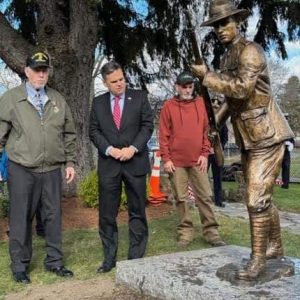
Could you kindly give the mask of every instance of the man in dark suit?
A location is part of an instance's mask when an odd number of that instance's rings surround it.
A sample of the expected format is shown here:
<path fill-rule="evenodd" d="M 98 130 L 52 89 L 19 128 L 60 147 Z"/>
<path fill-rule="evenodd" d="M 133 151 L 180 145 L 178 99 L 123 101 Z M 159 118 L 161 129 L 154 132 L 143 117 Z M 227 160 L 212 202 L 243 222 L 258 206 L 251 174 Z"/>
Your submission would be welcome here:
<path fill-rule="evenodd" d="M 128 259 L 140 258 L 144 255 L 148 238 L 148 229 L 145 211 L 146 193 L 146 175 L 149 171 L 150 167 L 147 148 L 147 143 L 153 131 L 153 115 L 145 91 L 126 89 L 126 84 L 122 68 L 118 63 L 111 61 L 104 65 L 101 70 L 103 80 L 109 91 L 103 95 L 96 97 L 93 102 L 90 118 L 90 137 L 99 154 L 98 164 L 99 186 L 99 233 L 102 241 L 104 252 L 104 261 L 96 272 L 103 273 L 108 272 L 115 266 L 118 243 L 118 230 L 116 220 L 118 212 L 123 182 L 128 202 L 129 218 L 129 244 Z"/>
<path fill-rule="evenodd" d="M 289 187 L 290 179 L 290 173 L 291 157 L 291 153 L 294 147 L 295 143 L 295 142 L 294 138 L 291 138 L 283 142 L 285 146 L 284 154 L 281 167 L 282 167 L 282 173 L 281 171 L 282 179 L 282 183 L 281 188 L 286 189 L 290 188 Z M 289 115 L 288 113 L 284 113 L 284 115 L 287 121 L 289 122 Z"/>
<path fill-rule="evenodd" d="M 295 142 L 294 138 L 290 138 L 292 139 L 289 139 L 284 142 L 285 146 L 284 154 L 282 162 L 282 183 L 281 188 L 286 189 L 290 188 L 289 187 L 290 179 L 290 173 L 291 157 L 291 153 L 294 147 Z"/>

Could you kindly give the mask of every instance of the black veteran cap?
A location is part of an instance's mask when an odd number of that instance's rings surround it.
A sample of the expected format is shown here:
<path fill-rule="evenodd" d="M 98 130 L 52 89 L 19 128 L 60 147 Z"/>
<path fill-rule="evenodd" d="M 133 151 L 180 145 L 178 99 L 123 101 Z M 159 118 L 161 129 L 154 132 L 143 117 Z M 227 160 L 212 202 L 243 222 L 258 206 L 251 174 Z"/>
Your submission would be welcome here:
<path fill-rule="evenodd" d="M 26 66 L 31 68 L 33 69 L 41 67 L 46 67 L 50 68 L 50 60 L 49 55 L 44 52 L 38 52 L 27 58 L 26 62 Z"/>
<path fill-rule="evenodd" d="M 187 71 L 183 71 L 185 72 L 180 73 L 177 78 L 176 80 L 176 84 L 183 85 L 190 83 L 193 83 L 194 82 L 194 78 L 192 74 L 193 73 L 191 73 Z"/>

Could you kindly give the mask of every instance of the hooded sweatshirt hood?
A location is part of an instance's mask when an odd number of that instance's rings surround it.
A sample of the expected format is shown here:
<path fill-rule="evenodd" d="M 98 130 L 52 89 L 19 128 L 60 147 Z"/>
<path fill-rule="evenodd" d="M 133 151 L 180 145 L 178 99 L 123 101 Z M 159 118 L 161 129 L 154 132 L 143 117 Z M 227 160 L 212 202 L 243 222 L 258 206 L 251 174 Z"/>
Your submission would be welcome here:
<path fill-rule="evenodd" d="M 196 103 L 197 97 L 195 97 L 191 99 L 188 100 L 184 99 L 180 99 L 178 95 L 177 97 L 174 97 L 173 100 L 178 103 L 178 105 L 180 116 L 181 121 L 183 124 L 182 110 L 182 106 L 187 105 L 191 105 L 188 103 L 193 103 L 195 110 L 195 111 L 197 114 L 197 122 L 199 125 L 199 112 Z"/>

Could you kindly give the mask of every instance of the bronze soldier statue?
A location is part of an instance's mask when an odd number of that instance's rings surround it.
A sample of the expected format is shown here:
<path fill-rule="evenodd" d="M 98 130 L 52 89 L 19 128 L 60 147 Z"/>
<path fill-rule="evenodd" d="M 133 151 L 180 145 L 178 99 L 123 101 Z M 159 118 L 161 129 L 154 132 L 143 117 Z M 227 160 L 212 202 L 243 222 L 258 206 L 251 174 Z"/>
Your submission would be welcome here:
<path fill-rule="evenodd" d="M 238 24 L 249 15 L 248 10 L 238 9 L 228 1 L 222 0 L 216 0 L 211 5 L 209 19 L 200 26 L 212 26 L 220 42 L 225 45 L 227 50 L 222 59 L 219 73 L 209 71 L 205 65 L 193 65 L 191 70 L 203 81 L 203 85 L 215 92 L 222 94 L 226 97 L 226 102 L 216 115 L 216 119 L 221 123 L 231 116 L 236 141 L 241 150 L 242 164 L 247 187 L 246 200 L 250 222 L 252 249 L 251 257 L 246 267 L 239 270 L 236 275 L 238 279 L 249 280 L 255 279 L 265 270 L 266 258 L 283 258 L 283 252 L 278 211 L 272 201 L 273 185 L 279 173 L 284 151 L 284 141 L 294 136 L 282 113 L 271 95 L 271 88 L 266 59 L 262 47 L 253 41 L 248 41 L 239 34 Z"/>

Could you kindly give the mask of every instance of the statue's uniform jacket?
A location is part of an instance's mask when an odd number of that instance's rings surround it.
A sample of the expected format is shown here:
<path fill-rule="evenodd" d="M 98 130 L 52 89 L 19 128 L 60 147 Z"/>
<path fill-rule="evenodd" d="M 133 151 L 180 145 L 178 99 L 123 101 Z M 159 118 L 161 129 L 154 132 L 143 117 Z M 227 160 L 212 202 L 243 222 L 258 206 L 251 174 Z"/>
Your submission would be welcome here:
<path fill-rule="evenodd" d="M 237 36 L 226 52 L 221 61 L 220 73 L 212 72 L 208 72 L 203 80 L 203 84 L 214 91 L 225 95 L 237 143 L 243 150 L 256 149 L 260 149 L 277 144 L 294 136 L 286 120 L 271 95 L 271 88 L 266 59 L 262 47 L 256 43 L 248 41 L 241 36 Z"/>
<path fill-rule="evenodd" d="M 223 109 L 223 114 L 231 117 L 236 140 L 242 151 L 242 162 L 245 178 L 247 185 L 247 194 L 246 198 L 248 210 L 254 212 L 260 212 L 265 210 L 271 206 L 272 193 L 273 185 L 279 173 L 284 150 L 283 141 L 288 139 L 294 136 L 292 131 L 277 104 L 272 97 L 266 59 L 262 48 L 258 44 L 246 40 L 238 35 L 228 47 L 227 51 L 221 61 L 220 73 L 214 72 L 208 72 L 203 81 L 204 85 L 218 93 L 225 95 L 227 111 Z"/>

